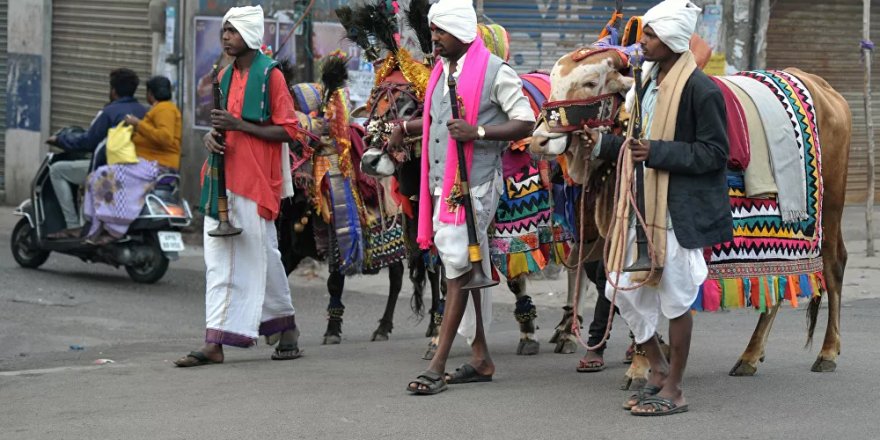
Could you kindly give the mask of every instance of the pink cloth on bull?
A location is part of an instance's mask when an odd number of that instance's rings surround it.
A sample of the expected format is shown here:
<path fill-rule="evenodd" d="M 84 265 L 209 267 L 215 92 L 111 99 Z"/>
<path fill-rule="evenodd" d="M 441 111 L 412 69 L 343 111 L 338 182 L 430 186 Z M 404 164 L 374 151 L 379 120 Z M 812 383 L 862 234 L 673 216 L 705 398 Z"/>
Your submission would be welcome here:
<path fill-rule="evenodd" d="M 728 168 L 735 170 L 746 170 L 749 164 L 751 153 L 748 126 L 744 109 L 740 103 L 738 98 L 725 82 L 715 77 L 710 77 L 721 90 L 725 103 L 727 114 L 727 128 L 729 143 L 729 151 Z"/>
<path fill-rule="evenodd" d="M 426 92 L 423 121 L 420 196 L 418 235 L 417 242 L 422 249 L 429 249 L 433 242 L 433 205 L 428 176 L 430 168 L 429 153 L 429 131 L 431 124 L 430 112 L 433 94 L 443 72 L 442 63 L 437 63 L 432 71 Z M 488 63 L 491 54 L 479 37 L 470 46 L 466 54 L 464 65 L 459 67 L 460 73 L 457 84 L 457 93 L 464 106 L 464 120 L 472 125 L 476 125 Z M 438 215 L 440 222 L 450 224 L 462 224 L 465 220 L 463 209 L 450 210 L 446 203 L 454 183 L 458 166 L 458 158 L 455 140 L 450 136 L 448 140 L 444 179 L 441 198 L 438 206 L 441 211 Z M 473 142 L 467 142 L 463 146 L 465 152 L 466 168 L 469 174 L 471 168 L 473 155 Z M 458 104 L 452 101 L 452 105 Z"/>

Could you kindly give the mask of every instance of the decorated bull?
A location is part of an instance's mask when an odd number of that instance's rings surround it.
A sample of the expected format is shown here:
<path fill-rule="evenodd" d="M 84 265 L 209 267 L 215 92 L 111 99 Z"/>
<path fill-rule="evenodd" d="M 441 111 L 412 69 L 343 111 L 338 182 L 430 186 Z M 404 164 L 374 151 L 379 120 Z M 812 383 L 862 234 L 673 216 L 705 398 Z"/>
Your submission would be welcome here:
<path fill-rule="evenodd" d="M 327 285 L 330 298 L 327 310 L 328 322 L 323 344 L 337 344 L 341 342 L 344 307 L 342 296 L 346 276 L 357 274 L 374 274 L 387 266 L 390 285 L 386 309 L 371 339 L 375 341 L 387 340 L 393 328 L 393 317 L 398 297 L 402 287 L 403 269 L 402 261 L 406 255 L 400 214 L 379 181 L 360 172 L 359 159 L 363 151 L 362 141 L 363 129 L 350 121 L 349 100 L 344 88 L 346 77 L 345 57 L 338 53 L 325 59 L 322 69 L 322 84 L 305 83 L 292 85 L 291 89 L 301 126 L 310 130 L 311 143 L 294 147 L 292 170 L 297 191 L 293 198 L 283 202 L 279 228 L 282 259 L 289 274 L 306 257 L 327 260 L 330 270 Z"/>
<path fill-rule="evenodd" d="M 692 309 L 709 311 L 750 306 L 761 312 L 758 324 L 746 348 L 729 373 L 734 376 L 753 375 L 764 356 L 767 336 L 777 312 L 786 299 L 795 307 L 801 299 L 808 301 L 808 338 L 812 340 L 822 296 L 828 296 L 828 323 L 823 345 L 811 370 L 823 372 L 835 370 L 840 347 L 840 295 L 847 256 L 841 231 L 852 117 L 845 99 L 821 78 L 795 69 L 743 72 L 713 79 L 722 90 L 727 109 L 730 156 L 728 171 L 730 207 L 734 220 L 733 240 L 705 250 L 708 274 Z M 620 179 L 613 164 L 591 157 L 585 144 L 584 127 L 612 131 L 621 129 L 624 97 L 633 85 L 629 49 L 598 44 L 573 51 L 560 58 L 552 70 L 550 102 L 546 102 L 530 146 L 534 153 L 563 157 L 570 177 L 596 193 L 594 197 L 595 224 L 603 237 L 608 232 L 615 203 L 615 183 Z M 638 354 L 628 375 L 632 377 L 646 377 L 648 363 Z"/>

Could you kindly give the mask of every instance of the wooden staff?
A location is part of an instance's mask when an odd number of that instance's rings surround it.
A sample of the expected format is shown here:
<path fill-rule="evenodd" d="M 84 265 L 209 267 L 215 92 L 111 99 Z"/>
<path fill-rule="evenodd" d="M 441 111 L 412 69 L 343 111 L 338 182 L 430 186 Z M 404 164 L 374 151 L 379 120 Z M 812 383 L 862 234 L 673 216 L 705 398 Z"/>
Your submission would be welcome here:
<path fill-rule="evenodd" d="M 491 287 L 499 284 L 499 282 L 487 276 L 483 270 L 480 244 L 477 235 L 475 219 L 469 188 L 466 159 L 463 145 L 454 141 L 456 145 L 458 164 L 459 182 L 461 202 L 464 209 L 468 236 L 468 252 L 471 265 L 471 278 L 462 288 L 466 290 L 471 290 Z M 448 80 L 448 85 L 450 93 L 452 115 L 454 119 L 459 119 L 458 96 L 456 90 L 456 81 L 450 73 Z"/>
<path fill-rule="evenodd" d="M 650 271 L 652 267 L 652 260 L 648 245 L 647 233 L 646 229 L 648 220 L 645 216 L 645 200 L 644 163 L 635 163 L 634 167 L 636 182 L 636 193 L 637 214 L 640 214 L 646 223 L 637 222 L 636 230 L 637 258 L 633 264 L 625 268 L 623 272 L 635 272 Z M 631 116 L 627 138 L 641 142 L 642 128 L 642 111 L 641 106 L 644 93 L 642 78 L 641 60 L 638 54 L 634 54 L 631 58 L 635 83 L 636 101 Z"/>
<path fill-rule="evenodd" d="M 229 221 L 228 208 L 228 203 L 225 176 L 225 157 L 223 154 L 211 153 L 213 157 L 213 162 L 217 170 L 218 178 L 218 188 L 217 207 L 219 224 L 215 229 L 208 231 L 208 235 L 212 237 L 228 237 L 242 234 L 242 229 L 234 227 Z M 222 93 L 219 82 L 219 62 L 214 65 L 212 77 L 213 99 L 214 109 L 225 110 L 222 100 Z M 225 130 L 219 129 L 214 130 L 219 134 L 215 138 L 218 143 L 225 146 Z"/>

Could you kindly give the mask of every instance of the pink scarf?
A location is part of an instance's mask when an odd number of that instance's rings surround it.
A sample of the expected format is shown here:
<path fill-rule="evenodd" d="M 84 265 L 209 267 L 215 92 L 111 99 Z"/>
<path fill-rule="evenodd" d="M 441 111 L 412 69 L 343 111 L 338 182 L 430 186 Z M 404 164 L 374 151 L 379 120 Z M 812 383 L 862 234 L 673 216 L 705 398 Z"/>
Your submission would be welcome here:
<path fill-rule="evenodd" d="M 423 120 L 420 201 L 419 207 L 418 244 L 423 249 L 429 249 L 433 243 L 433 196 L 430 191 L 429 178 L 430 173 L 429 146 L 429 131 L 431 124 L 430 112 L 433 95 L 443 71 L 442 63 L 438 63 L 432 71 L 426 92 Z M 481 39 L 477 38 L 471 45 L 466 54 L 464 65 L 459 68 L 460 73 L 457 83 L 457 92 L 463 103 L 464 121 L 476 126 L 490 53 Z M 463 209 L 450 210 L 446 202 L 454 183 L 458 166 L 458 159 L 455 140 L 450 135 L 448 142 L 442 194 L 439 204 L 439 221 L 449 224 L 462 224 L 465 220 Z M 470 174 L 473 156 L 473 142 L 468 142 L 463 145 L 466 161 L 466 168 Z"/>

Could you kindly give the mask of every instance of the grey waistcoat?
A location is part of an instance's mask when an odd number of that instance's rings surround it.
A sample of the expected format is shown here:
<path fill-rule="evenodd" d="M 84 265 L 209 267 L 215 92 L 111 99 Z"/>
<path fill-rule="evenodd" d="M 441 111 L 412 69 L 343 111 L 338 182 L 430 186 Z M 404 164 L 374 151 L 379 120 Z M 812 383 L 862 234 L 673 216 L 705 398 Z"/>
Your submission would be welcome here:
<path fill-rule="evenodd" d="M 434 194 L 436 188 L 441 188 L 445 172 L 449 134 L 446 125 L 452 117 L 449 94 L 443 96 L 443 84 L 446 80 L 446 76 L 443 72 L 432 96 L 432 105 L 430 110 L 431 124 L 429 131 L 429 161 L 430 171 L 429 178 L 431 193 Z M 469 184 L 471 188 L 492 180 L 496 174 L 501 172 L 501 153 L 510 143 L 506 141 L 484 141 L 476 140 L 474 144 L 474 150 L 472 166 L 469 174 Z M 510 120 L 500 106 L 493 103 L 490 98 L 495 78 L 499 70 L 505 63 L 495 55 L 490 56 L 483 88 L 477 124 L 482 126 L 502 124 Z"/>

